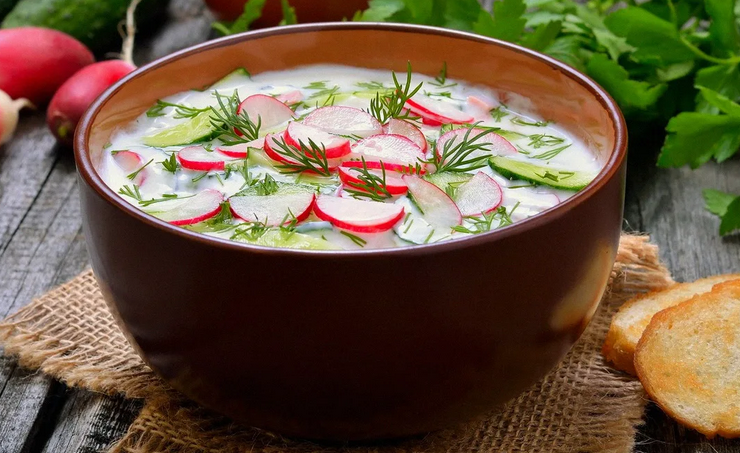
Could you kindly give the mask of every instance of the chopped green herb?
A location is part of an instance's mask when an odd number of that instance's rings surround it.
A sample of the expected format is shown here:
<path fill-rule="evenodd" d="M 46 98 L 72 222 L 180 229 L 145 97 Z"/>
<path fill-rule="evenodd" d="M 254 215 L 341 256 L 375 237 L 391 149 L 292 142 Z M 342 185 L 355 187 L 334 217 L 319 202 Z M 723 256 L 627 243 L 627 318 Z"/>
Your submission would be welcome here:
<path fill-rule="evenodd" d="M 128 180 L 134 180 L 139 173 L 150 164 L 152 163 L 154 159 L 150 159 L 149 161 L 133 172 L 127 175 Z"/>
<path fill-rule="evenodd" d="M 355 84 L 357 87 L 365 89 L 371 91 L 375 90 L 377 91 L 386 89 L 383 83 L 375 81 L 371 81 L 369 82 L 359 82 Z"/>
<path fill-rule="evenodd" d="M 361 247 L 364 247 L 367 243 L 367 241 L 355 235 L 345 231 L 341 231 L 340 233 L 345 236 L 349 238 L 352 242 Z"/>
<path fill-rule="evenodd" d="M 284 173 L 300 173 L 306 171 L 312 172 L 324 176 L 330 176 L 331 172 L 324 146 L 320 146 L 310 139 L 308 145 L 300 140 L 298 147 L 287 144 L 284 138 L 273 141 L 275 152 L 288 160 L 277 167 Z"/>
<path fill-rule="evenodd" d="M 572 144 L 568 144 L 561 147 L 552 149 L 530 157 L 535 159 L 550 160 L 558 155 L 564 150 L 570 147 Z"/>
<path fill-rule="evenodd" d="M 125 185 L 119 190 L 119 194 L 133 198 L 138 201 L 142 200 L 140 191 L 138 185 L 134 184 L 131 186 Z"/>
<path fill-rule="evenodd" d="M 375 117 L 381 124 L 385 124 L 390 118 L 405 119 L 415 118 L 406 111 L 404 107 L 407 101 L 417 93 L 423 87 L 421 82 L 415 88 L 411 88 L 412 71 L 410 61 L 407 64 L 407 74 L 405 84 L 401 85 L 394 71 L 392 74 L 395 90 L 386 96 L 381 96 L 380 93 L 376 93 L 376 97 L 370 101 L 369 113 Z"/>
<path fill-rule="evenodd" d="M 446 171 L 453 172 L 468 172 L 485 166 L 489 155 L 490 144 L 478 141 L 491 131 L 489 129 L 485 129 L 472 135 L 477 124 L 470 126 L 464 135 L 461 140 L 449 140 L 445 142 L 441 153 L 435 153 L 433 157 L 427 162 L 435 165 L 438 172 Z M 482 153 L 474 154 L 482 151 Z"/>
<path fill-rule="evenodd" d="M 159 162 L 165 170 L 174 174 L 177 172 L 179 165 L 177 161 L 175 153 L 171 153 L 168 158 L 163 161 Z"/>
<path fill-rule="evenodd" d="M 147 200 L 140 200 L 139 203 L 142 207 L 146 207 L 154 204 L 175 199 L 184 199 L 193 197 L 196 195 L 182 196 L 182 197 L 175 194 L 163 194 L 161 198 L 154 198 Z"/>
<path fill-rule="evenodd" d="M 556 146 L 561 144 L 565 142 L 566 139 L 547 134 L 534 134 L 529 136 L 530 142 L 529 140 L 528 146 L 531 146 L 537 149 L 544 146 Z"/>
<path fill-rule="evenodd" d="M 509 113 L 503 110 L 504 106 L 503 105 L 499 105 L 499 106 L 493 109 L 489 112 L 491 116 L 496 122 L 500 122 L 503 118 L 509 115 Z"/>
<path fill-rule="evenodd" d="M 146 111 L 147 117 L 157 117 L 166 115 L 165 110 L 169 108 L 174 108 L 174 113 L 173 117 L 177 119 L 188 118 L 192 118 L 198 115 L 199 113 L 210 110 L 210 107 L 202 108 L 201 109 L 181 104 L 172 103 L 160 100 L 157 100 L 155 105 Z"/>
<path fill-rule="evenodd" d="M 239 113 L 239 106 L 241 103 L 237 90 L 230 96 L 221 95 L 217 92 L 214 93 L 218 103 L 218 108 L 214 107 L 210 107 L 211 113 L 211 123 L 222 137 L 225 144 L 230 145 L 252 141 L 258 138 L 261 125 L 261 118 L 258 118 L 256 123 L 251 120 L 246 111 Z"/>
<path fill-rule="evenodd" d="M 271 195 L 277 192 L 279 188 L 279 186 L 273 177 L 269 174 L 265 174 L 262 180 L 257 180 L 254 184 L 250 185 L 256 190 L 258 196 L 266 196 Z"/>
<path fill-rule="evenodd" d="M 354 171 L 358 173 L 357 177 L 360 183 L 351 182 L 347 182 L 345 190 L 355 198 L 368 198 L 375 201 L 382 201 L 392 197 L 386 186 L 386 171 L 381 160 L 381 176 L 377 176 L 368 169 L 365 159 L 362 156 L 362 167 L 350 167 L 349 171 Z"/>
<path fill-rule="evenodd" d="M 517 117 L 512 118 L 511 122 L 515 124 L 527 126 L 544 127 L 550 124 L 550 122 L 546 121 L 529 121 L 521 117 L 517 116 Z"/>

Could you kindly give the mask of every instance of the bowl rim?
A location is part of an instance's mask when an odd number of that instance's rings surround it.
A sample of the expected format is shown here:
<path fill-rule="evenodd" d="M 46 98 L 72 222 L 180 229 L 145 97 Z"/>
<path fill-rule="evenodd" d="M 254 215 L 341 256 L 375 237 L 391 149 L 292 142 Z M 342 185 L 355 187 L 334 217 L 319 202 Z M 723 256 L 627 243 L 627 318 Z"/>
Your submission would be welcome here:
<path fill-rule="evenodd" d="M 360 255 L 396 255 L 437 253 L 476 246 L 526 232 L 552 222 L 582 203 L 598 191 L 615 176 L 626 158 L 627 150 L 627 128 L 623 115 L 613 98 L 591 78 L 572 67 L 551 57 L 515 44 L 473 33 L 423 25 L 369 22 L 324 22 L 318 23 L 282 26 L 250 31 L 211 40 L 174 52 L 151 62 L 126 75 L 97 98 L 84 114 L 75 132 L 74 153 L 78 174 L 101 198 L 137 220 L 168 233 L 207 245 L 229 249 L 281 255 L 351 256 Z M 129 203 L 107 186 L 93 165 L 87 145 L 93 121 L 105 103 L 128 82 L 160 67 L 205 50 L 277 35 L 327 31 L 337 30 L 371 30 L 429 34 L 484 43 L 505 48 L 539 61 L 559 71 L 585 88 L 596 97 L 614 124 L 615 143 L 609 158 L 591 183 L 564 202 L 535 215 L 499 229 L 442 242 L 427 244 L 415 244 L 403 247 L 351 250 L 308 250 L 260 246 L 202 234 L 173 225 L 148 214 Z"/>

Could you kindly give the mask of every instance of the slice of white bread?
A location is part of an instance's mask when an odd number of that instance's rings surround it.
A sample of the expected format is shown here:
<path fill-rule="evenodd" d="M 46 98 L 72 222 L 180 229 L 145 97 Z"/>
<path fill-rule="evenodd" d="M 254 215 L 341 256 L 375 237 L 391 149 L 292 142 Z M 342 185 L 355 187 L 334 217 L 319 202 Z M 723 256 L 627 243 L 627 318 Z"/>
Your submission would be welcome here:
<path fill-rule="evenodd" d="M 637 374 L 649 396 L 669 415 L 681 423 L 702 433 L 707 436 L 740 437 L 740 280 L 716 285 L 712 291 L 695 297 L 688 301 L 660 312 L 653 317 L 637 346 L 635 360 Z"/>
<path fill-rule="evenodd" d="M 608 361 L 613 363 L 615 367 L 634 375 L 635 369 L 633 364 L 635 348 L 645 329 L 654 315 L 662 310 L 685 301 L 696 295 L 710 291 L 714 285 L 729 280 L 740 279 L 740 274 L 728 274 L 705 278 L 689 283 L 680 283 L 663 290 L 648 293 L 632 299 L 623 304 L 613 318 L 602 350 L 603 354 Z"/>

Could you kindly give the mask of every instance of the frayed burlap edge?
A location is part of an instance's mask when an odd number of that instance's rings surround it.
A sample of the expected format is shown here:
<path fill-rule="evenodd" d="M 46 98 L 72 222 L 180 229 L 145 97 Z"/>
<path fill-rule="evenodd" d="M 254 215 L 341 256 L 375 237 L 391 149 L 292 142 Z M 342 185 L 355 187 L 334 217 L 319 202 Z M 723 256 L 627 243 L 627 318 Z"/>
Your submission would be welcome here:
<path fill-rule="evenodd" d="M 585 333 L 557 368 L 532 388 L 504 407 L 477 421 L 404 442 L 372 446 L 330 447 L 285 439 L 257 429 L 242 427 L 185 399 L 162 383 L 132 350 L 108 313 L 91 272 L 86 272 L 70 282 L 44 295 L 0 324 L 0 343 L 4 345 L 6 354 L 16 355 L 22 365 L 43 371 L 67 384 L 109 394 L 121 394 L 130 398 L 146 398 L 146 404 L 124 437 L 111 448 L 110 453 L 235 453 L 239 452 L 290 453 L 454 453 L 467 451 L 502 452 L 631 452 L 634 445 L 635 427 L 641 423 L 645 400 L 639 381 L 607 367 L 599 351 L 613 314 L 624 301 L 636 294 L 665 287 L 673 283 L 668 270 L 659 262 L 657 247 L 649 243 L 646 236 L 623 235 L 607 294 Z"/>

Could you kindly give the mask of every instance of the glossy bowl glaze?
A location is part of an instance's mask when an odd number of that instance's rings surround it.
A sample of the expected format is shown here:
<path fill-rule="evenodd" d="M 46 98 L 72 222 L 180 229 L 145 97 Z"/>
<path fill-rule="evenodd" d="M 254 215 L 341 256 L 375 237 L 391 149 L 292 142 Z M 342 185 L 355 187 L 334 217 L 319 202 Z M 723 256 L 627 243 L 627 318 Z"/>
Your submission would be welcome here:
<path fill-rule="evenodd" d="M 161 377 L 194 400 L 245 423 L 290 436 L 335 440 L 366 440 L 419 434 L 472 418 L 516 396 L 552 368 L 581 334 L 601 298 L 616 254 L 622 217 L 627 131 L 615 103 L 593 81 L 553 59 L 510 44 L 470 34 L 420 26 L 338 23 L 267 29 L 208 42 L 142 67 L 111 88 L 90 108 L 77 131 L 75 152 L 79 171 L 85 233 L 94 271 L 110 308 L 133 346 Z M 605 165 L 593 183 L 572 198 L 542 214 L 496 231 L 438 244 L 383 250 L 329 252 L 265 248 L 203 236 L 165 223 L 135 208 L 106 186 L 94 169 L 113 130 L 131 121 L 163 96 L 209 84 L 239 66 L 256 73 L 315 63 L 332 63 L 404 71 L 409 59 L 415 71 L 435 76 L 445 60 L 451 77 L 530 97 L 539 113 L 582 138 Z"/>

